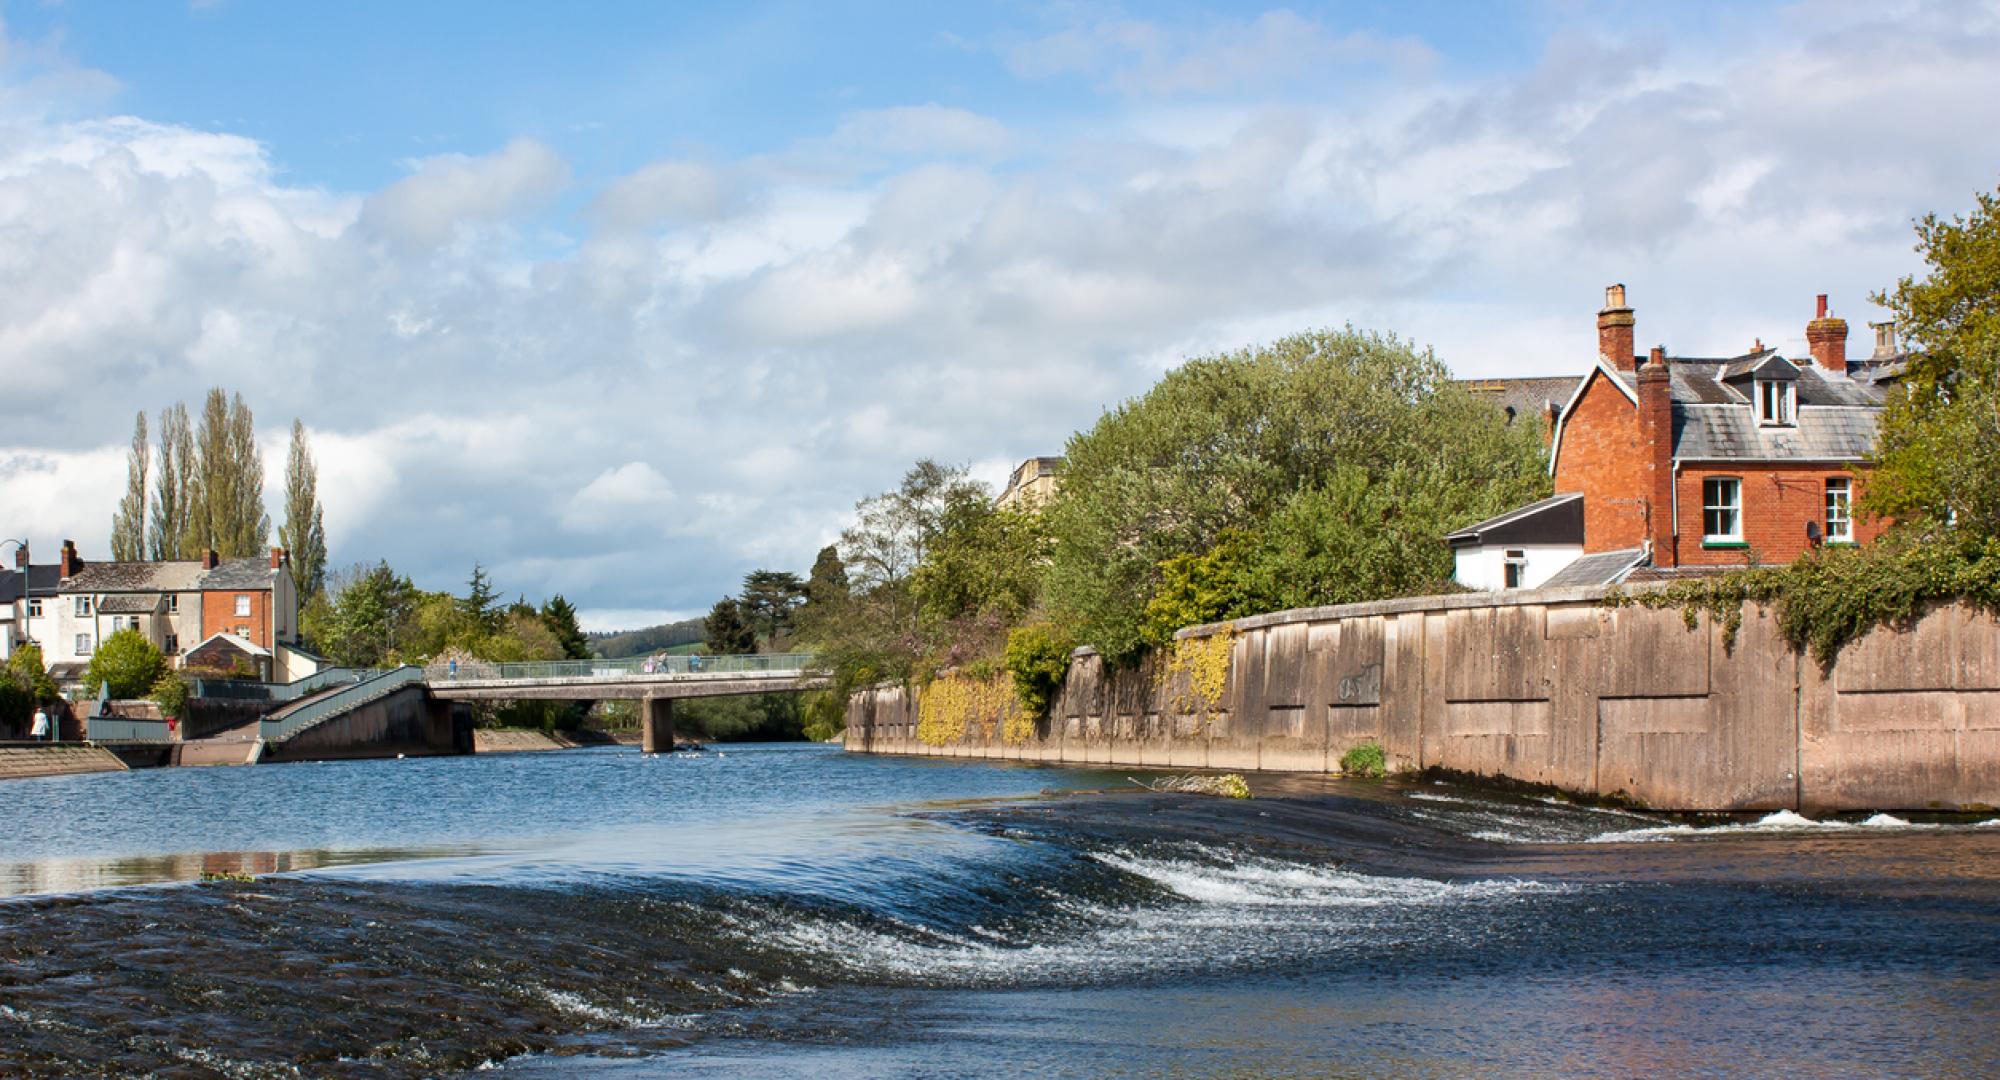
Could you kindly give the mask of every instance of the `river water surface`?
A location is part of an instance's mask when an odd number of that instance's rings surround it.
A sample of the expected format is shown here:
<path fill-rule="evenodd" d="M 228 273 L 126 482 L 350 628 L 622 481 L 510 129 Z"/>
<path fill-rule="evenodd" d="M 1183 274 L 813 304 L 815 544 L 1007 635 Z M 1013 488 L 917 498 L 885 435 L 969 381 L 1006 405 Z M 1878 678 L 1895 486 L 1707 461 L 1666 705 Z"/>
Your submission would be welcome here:
<path fill-rule="evenodd" d="M 626 749 L 411 760 L 167 770 L 6 782 L 0 793 L 0 1075 L 425 1076 L 486 1069 L 524 1077 L 798 1076 L 1845 1075 L 2000 1075 L 2000 827 L 1976 820 L 1811 822 L 1786 814 L 1696 824 L 1431 783 L 1258 778 L 1253 801 L 1150 794 L 1113 771 L 851 755 L 815 746 L 750 746 L 657 758 Z"/>

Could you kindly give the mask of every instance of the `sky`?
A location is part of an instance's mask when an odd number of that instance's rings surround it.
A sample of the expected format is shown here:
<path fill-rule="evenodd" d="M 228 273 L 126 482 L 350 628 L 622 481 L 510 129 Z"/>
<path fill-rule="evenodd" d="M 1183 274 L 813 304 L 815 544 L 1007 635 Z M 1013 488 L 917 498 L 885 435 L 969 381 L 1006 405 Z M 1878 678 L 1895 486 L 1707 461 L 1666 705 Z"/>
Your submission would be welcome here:
<path fill-rule="evenodd" d="M 1799 353 L 1818 292 L 1852 325 L 1851 351 L 1867 352 L 1871 293 L 1920 270 L 1911 225 L 1924 213 L 1962 213 L 2000 178 L 2000 2 L 1450 4 L 738 3 L 734 4 L 0 3 L 0 537 L 29 539 L 41 562 L 66 538 L 104 558 L 134 417 L 224 386 L 257 416 L 276 520 L 289 424 L 310 430 L 334 565 L 385 560 L 426 588 L 460 588 L 477 561 L 507 595 L 566 595 L 596 630 L 699 614 L 759 566 L 804 572 L 867 498 L 924 456 L 965 465 L 997 487 L 1015 461 L 1049 452 L 1183 360 L 1331 325 L 1389 331 L 1431 348 L 1462 377 L 1581 374 L 1595 359 L 1594 317 L 1609 283 L 1627 284 L 1640 342 L 1688 355 L 1737 354 L 1756 339 Z"/>

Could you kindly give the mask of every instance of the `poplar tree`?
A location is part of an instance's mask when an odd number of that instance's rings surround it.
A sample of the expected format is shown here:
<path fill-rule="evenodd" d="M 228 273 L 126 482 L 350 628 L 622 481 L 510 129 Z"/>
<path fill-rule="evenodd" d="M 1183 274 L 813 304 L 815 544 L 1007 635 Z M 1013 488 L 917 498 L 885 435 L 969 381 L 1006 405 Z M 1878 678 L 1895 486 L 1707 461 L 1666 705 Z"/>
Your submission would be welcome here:
<path fill-rule="evenodd" d="M 321 507 L 316 498 L 317 470 L 302 422 L 295 419 L 286 467 L 286 522 L 279 530 L 280 543 L 290 552 L 292 573 L 302 603 L 319 594 L 324 586 L 327 554 Z"/>
<path fill-rule="evenodd" d="M 177 560 L 191 557 L 185 544 L 192 501 L 193 436 L 185 404 L 178 403 L 160 413 L 159 459 L 150 524 L 149 552 L 153 560 Z"/>
<path fill-rule="evenodd" d="M 213 388 L 205 400 L 199 427 L 194 436 L 187 522 L 183 535 L 183 552 L 188 555 L 212 548 L 224 559 L 256 554 L 267 542 L 271 525 L 262 503 L 262 458 L 255 442 L 252 415 L 238 394 L 232 402 L 220 388 Z"/>
<path fill-rule="evenodd" d="M 128 489 L 114 516 L 111 533 L 111 553 L 113 561 L 138 561 L 144 559 L 148 471 L 150 455 L 145 411 L 141 410 L 136 416 L 134 432 L 128 458 Z"/>

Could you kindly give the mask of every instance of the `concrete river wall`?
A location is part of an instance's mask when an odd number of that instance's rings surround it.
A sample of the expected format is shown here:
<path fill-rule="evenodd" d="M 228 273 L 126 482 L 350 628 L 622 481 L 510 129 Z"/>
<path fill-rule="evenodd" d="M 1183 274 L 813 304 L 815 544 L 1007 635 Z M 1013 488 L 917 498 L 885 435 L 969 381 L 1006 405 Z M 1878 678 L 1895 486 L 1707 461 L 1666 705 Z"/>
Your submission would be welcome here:
<path fill-rule="evenodd" d="M 1705 613 L 1689 625 L 1681 610 L 1605 605 L 1603 588 L 1424 598 L 1281 612 L 1183 632 L 1175 650 L 1129 670 L 1108 671 L 1096 654 L 1080 649 L 1048 717 L 1024 717 L 1001 677 L 983 683 L 951 676 L 916 692 L 893 686 L 859 693 L 849 701 L 845 745 L 851 751 L 1190 768 L 1331 772 L 1354 744 L 1378 742 L 1393 768 L 1446 770 L 1634 800 L 1652 808 L 1694 810 L 1978 808 L 2000 804 L 2000 621 L 1961 605 L 1936 608 L 1912 626 L 1878 629 L 1848 646 L 1830 670 L 1787 645 L 1770 610 L 1747 605 L 1734 641 Z"/>

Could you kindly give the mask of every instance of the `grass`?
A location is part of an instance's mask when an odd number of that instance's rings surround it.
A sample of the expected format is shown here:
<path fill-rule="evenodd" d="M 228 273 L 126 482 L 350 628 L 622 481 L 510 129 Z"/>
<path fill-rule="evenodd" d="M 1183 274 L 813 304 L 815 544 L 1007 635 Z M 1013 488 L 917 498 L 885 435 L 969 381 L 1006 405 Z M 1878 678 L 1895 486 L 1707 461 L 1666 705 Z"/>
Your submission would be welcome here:
<path fill-rule="evenodd" d="M 1378 779 L 1386 774 L 1386 761 L 1383 748 L 1379 743 L 1365 742 L 1349 748 L 1342 756 L 1340 763 L 1340 771 L 1343 775 Z"/>

